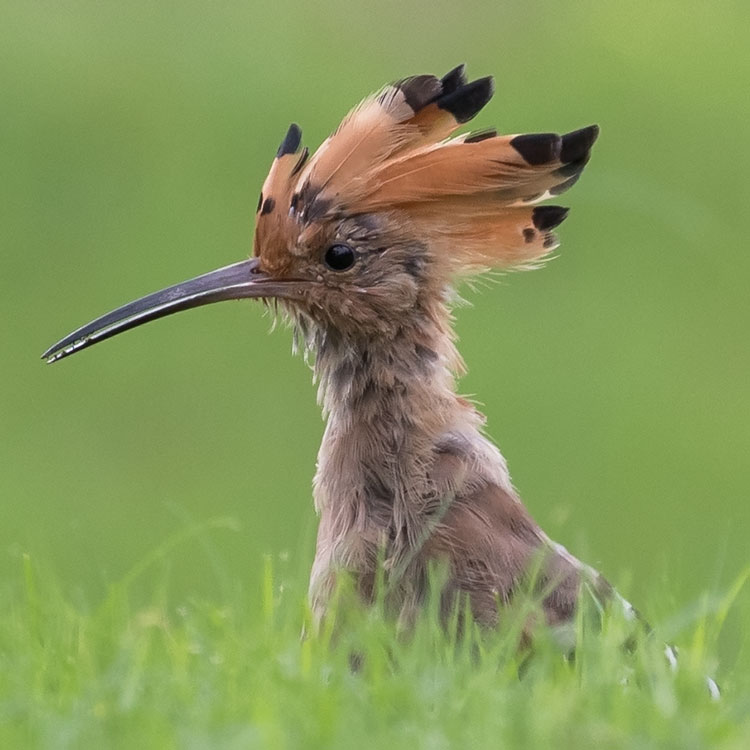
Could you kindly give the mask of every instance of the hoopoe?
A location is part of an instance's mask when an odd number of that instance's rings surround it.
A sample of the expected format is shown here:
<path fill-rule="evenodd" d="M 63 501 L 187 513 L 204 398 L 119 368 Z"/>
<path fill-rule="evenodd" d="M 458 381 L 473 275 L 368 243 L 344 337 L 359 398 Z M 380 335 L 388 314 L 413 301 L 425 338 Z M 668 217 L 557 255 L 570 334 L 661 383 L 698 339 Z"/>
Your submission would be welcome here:
<path fill-rule="evenodd" d="M 320 400 L 327 421 L 314 481 L 314 498 L 320 521 L 309 589 L 314 612 L 321 617 L 340 570 L 352 575 L 361 598 L 370 601 L 381 564 L 399 613 L 409 615 L 423 602 L 430 563 L 443 562 L 449 571 L 443 599 L 447 606 L 466 596 L 477 622 L 497 626 L 499 605 L 510 601 L 535 563 L 547 622 L 554 627 L 571 622 L 583 584 L 603 600 L 616 599 L 633 612 L 601 575 L 549 539 L 523 505 L 512 484 L 504 458 L 483 432 L 484 419 L 473 404 L 456 394 L 455 380 L 465 367 L 456 348 L 450 311 L 456 282 L 466 275 L 492 269 L 534 268 L 559 245 L 553 230 L 566 218 L 567 208 L 537 204 L 561 194 L 579 180 L 599 131 L 595 124 L 563 135 L 548 133 L 500 135 L 494 130 L 453 135 L 489 102 L 495 86 L 489 76 L 468 83 L 461 65 L 441 78 L 421 74 L 392 83 L 354 108 L 313 155 L 302 146 L 299 126 L 291 125 L 278 150 L 258 200 L 253 257 L 146 296 L 97 319 L 62 339 L 42 355 L 51 363 L 137 325 L 186 309 L 223 300 L 257 298 L 281 307 L 293 324 L 297 341 L 313 355 Z"/>

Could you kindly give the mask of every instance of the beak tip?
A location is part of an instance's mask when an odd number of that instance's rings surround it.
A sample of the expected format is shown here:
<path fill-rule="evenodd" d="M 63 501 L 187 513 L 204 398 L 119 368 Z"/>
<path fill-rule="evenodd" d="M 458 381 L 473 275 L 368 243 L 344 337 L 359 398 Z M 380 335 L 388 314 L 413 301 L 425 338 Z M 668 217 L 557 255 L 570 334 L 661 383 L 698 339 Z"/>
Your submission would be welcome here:
<path fill-rule="evenodd" d="M 40 357 L 46 364 L 52 364 L 60 360 L 77 351 L 81 346 L 81 341 L 80 339 L 66 346 L 60 346 L 60 343 L 54 345 L 46 350 Z"/>
<path fill-rule="evenodd" d="M 40 358 L 48 364 L 49 364 L 55 361 L 59 358 L 59 348 L 56 344 L 47 349 L 41 354 Z"/>

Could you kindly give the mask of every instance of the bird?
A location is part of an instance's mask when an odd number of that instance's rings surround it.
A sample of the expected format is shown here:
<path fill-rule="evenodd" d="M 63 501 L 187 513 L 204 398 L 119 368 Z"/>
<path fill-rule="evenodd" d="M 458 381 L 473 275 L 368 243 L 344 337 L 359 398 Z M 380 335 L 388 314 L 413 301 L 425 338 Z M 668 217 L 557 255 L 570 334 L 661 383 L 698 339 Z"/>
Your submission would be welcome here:
<path fill-rule="evenodd" d="M 575 185 L 588 162 L 600 129 L 595 124 L 564 134 L 546 132 L 506 135 L 490 130 L 456 133 L 489 102 L 495 90 L 492 76 L 469 81 L 463 64 L 443 76 L 415 75 L 389 84 L 357 105 L 313 154 L 303 146 L 300 127 L 292 123 L 280 145 L 258 198 L 252 256 L 131 302 L 74 331 L 47 350 L 42 357 L 52 363 L 124 331 L 183 310 L 225 300 L 256 298 L 289 318 L 298 347 L 310 353 L 326 424 L 312 489 L 319 523 L 308 596 L 316 619 L 324 618 L 340 577 L 350 577 L 362 602 L 373 602 L 379 578 L 386 578 L 395 613 L 409 620 L 424 606 L 431 565 L 443 565 L 447 571 L 441 594 L 445 609 L 467 601 L 474 619 L 482 626 L 498 628 L 501 606 L 512 603 L 534 568 L 544 618 L 551 628 L 571 625 L 585 587 L 603 602 L 617 600 L 630 615 L 634 610 L 599 572 L 550 539 L 522 503 L 503 456 L 485 433 L 485 419 L 475 404 L 457 393 L 457 379 L 466 369 L 456 346 L 452 313 L 461 281 L 486 271 L 536 268 L 559 246 L 555 230 L 566 217 L 569 209 L 547 203 Z"/>

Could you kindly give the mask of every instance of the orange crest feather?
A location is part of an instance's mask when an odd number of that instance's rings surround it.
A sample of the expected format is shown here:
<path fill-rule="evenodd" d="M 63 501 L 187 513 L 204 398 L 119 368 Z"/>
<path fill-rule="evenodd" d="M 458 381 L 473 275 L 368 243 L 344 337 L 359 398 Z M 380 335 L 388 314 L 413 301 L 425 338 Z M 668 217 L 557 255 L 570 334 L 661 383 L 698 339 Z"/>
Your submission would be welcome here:
<path fill-rule="evenodd" d="M 594 125 L 562 136 L 550 133 L 502 136 L 491 131 L 448 138 L 462 124 L 473 118 L 492 96 L 494 87 L 491 77 L 468 83 L 461 65 L 440 79 L 424 74 L 393 83 L 352 110 L 308 162 L 306 150 L 298 154 L 301 137 L 298 126 L 292 126 L 280 148 L 261 194 L 255 243 L 256 253 L 271 257 L 295 254 L 301 233 L 315 222 L 374 212 L 391 213 L 422 242 L 451 257 L 460 265 L 531 266 L 558 245 L 551 230 L 563 220 L 568 210 L 555 206 L 533 206 L 538 202 L 560 194 L 575 183 L 588 160 L 599 129 Z"/>

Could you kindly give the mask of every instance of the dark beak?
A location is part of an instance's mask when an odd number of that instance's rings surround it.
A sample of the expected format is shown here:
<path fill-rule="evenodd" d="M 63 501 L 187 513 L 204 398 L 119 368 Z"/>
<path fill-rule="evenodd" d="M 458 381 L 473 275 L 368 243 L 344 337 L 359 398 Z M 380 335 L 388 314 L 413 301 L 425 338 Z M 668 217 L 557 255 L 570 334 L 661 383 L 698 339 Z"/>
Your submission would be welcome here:
<path fill-rule="evenodd" d="M 248 298 L 289 298 L 303 293 L 303 282 L 275 279 L 260 271 L 258 259 L 252 258 L 205 274 L 146 296 L 123 306 L 99 318 L 76 330 L 49 348 L 42 356 L 49 364 L 105 339 L 150 321 L 187 309 L 225 300 Z"/>

